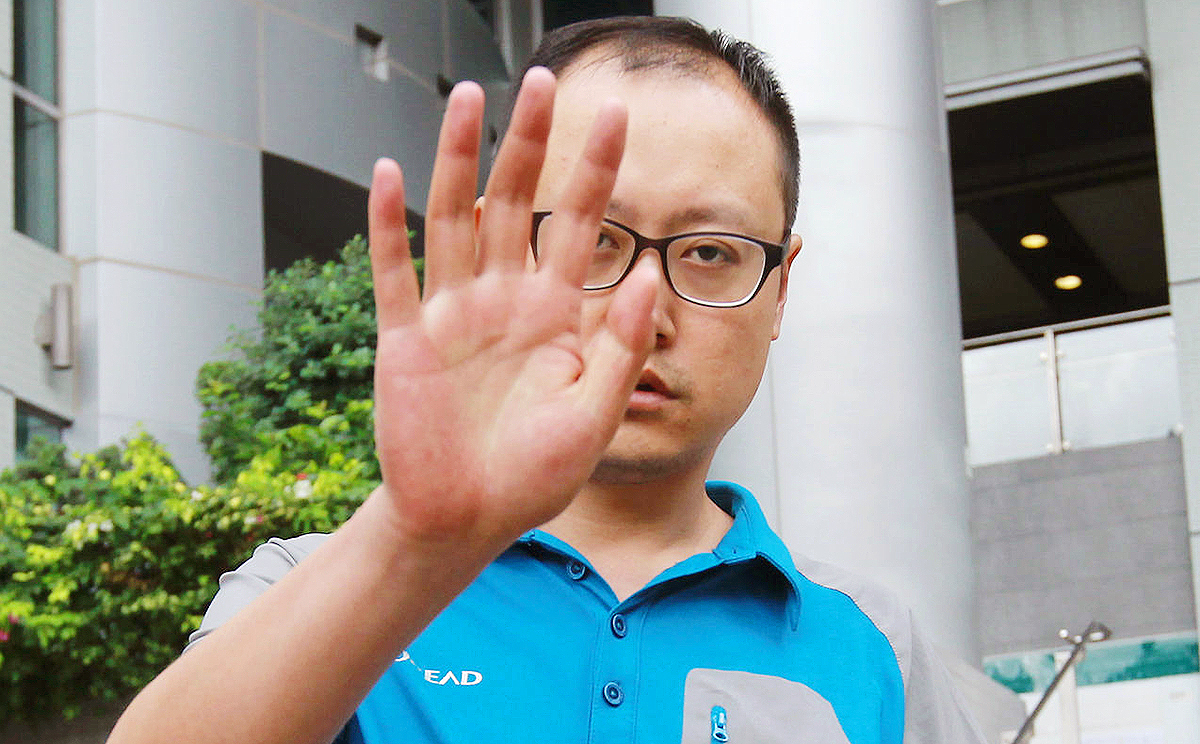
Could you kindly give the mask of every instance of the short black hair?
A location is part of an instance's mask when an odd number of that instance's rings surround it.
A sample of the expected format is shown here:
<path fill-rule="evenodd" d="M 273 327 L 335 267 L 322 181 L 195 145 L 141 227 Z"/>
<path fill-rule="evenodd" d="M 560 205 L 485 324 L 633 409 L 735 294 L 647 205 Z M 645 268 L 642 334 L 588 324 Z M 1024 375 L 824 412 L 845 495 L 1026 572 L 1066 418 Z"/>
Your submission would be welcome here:
<path fill-rule="evenodd" d="M 609 47 L 626 71 L 666 68 L 698 73 L 704 73 L 710 63 L 722 63 L 729 67 L 776 131 L 781 151 L 780 175 L 785 211 L 785 229 L 790 229 L 796 213 L 799 187 L 800 153 L 794 117 L 778 79 L 763 53 L 751 44 L 734 38 L 719 30 L 709 31 L 691 19 L 659 16 L 619 16 L 579 22 L 558 28 L 546 34 L 525 67 L 544 66 L 559 76 L 586 52 L 599 47 Z M 522 78 L 523 74 L 514 80 L 513 100 Z"/>

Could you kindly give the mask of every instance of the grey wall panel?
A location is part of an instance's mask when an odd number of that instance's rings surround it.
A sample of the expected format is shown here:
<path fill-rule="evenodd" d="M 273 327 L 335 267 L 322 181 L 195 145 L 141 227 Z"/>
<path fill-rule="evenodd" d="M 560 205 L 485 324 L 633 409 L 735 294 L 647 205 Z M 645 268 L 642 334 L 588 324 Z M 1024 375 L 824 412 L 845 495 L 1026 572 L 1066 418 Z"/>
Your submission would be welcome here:
<path fill-rule="evenodd" d="M 101 109 L 138 115 L 250 143 L 257 140 L 256 13 L 252 5 L 236 0 L 209 0 L 203 3 L 167 3 L 156 0 L 126 0 L 99 4 L 95 18 L 96 72 L 95 105 Z"/>
<path fill-rule="evenodd" d="M 1192 630 L 1195 626 L 1180 444 L 1177 438 L 1164 439 L 977 468 L 971 482 L 973 505 L 972 522 L 982 644 L 985 655 L 1053 646 L 1059 627 L 1079 628 L 1094 618 L 1106 623 L 1121 637 Z"/>
<path fill-rule="evenodd" d="M 409 204 L 423 213 L 443 103 L 437 93 L 403 76 L 392 76 L 386 83 L 368 77 L 361 69 L 357 49 L 348 41 L 342 41 L 273 13 L 265 16 L 264 43 L 264 149 L 306 163 L 362 185 L 369 184 L 372 165 L 379 156 L 394 156 L 404 168 Z"/>
<path fill-rule="evenodd" d="M 421 79 L 433 81 L 443 66 L 444 51 L 443 0 L 342 0 L 336 3 L 325 0 L 269 0 L 267 8 L 277 8 L 318 26 L 330 33 L 346 39 L 353 38 L 356 23 L 383 35 L 387 42 L 389 57 Z"/>
<path fill-rule="evenodd" d="M 96 440 L 84 446 L 88 449 L 129 436 L 140 424 L 166 444 L 182 475 L 192 483 L 208 479 L 208 463 L 196 438 L 200 409 L 194 393 L 197 370 L 204 362 L 221 357 L 230 327 L 247 328 L 254 327 L 256 291 L 158 270 L 102 261 L 95 263 L 95 306 L 87 311 L 94 320 L 96 352 L 95 370 Z"/>
<path fill-rule="evenodd" d="M 965 81 L 1131 46 L 1145 46 L 1146 30 L 1142 2 L 1135 0 L 967 0 L 938 6 L 945 83 Z"/>
<path fill-rule="evenodd" d="M 73 418 L 74 379 L 72 370 L 54 370 L 47 355 L 36 341 L 35 329 L 39 315 L 49 307 L 52 284 L 72 282 L 73 269 L 68 259 L 15 232 L 7 231 L 0 240 L 0 363 L 0 385 L 18 398 L 66 418 Z"/>
<path fill-rule="evenodd" d="M 261 183 L 261 157 L 257 148 L 235 144 L 174 127 L 163 126 L 121 116 L 97 114 L 96 198 L 98 219 L 94 226 L 100 256 L 207 277 L 253 289 L 260 287 L 263 274 Z"/>

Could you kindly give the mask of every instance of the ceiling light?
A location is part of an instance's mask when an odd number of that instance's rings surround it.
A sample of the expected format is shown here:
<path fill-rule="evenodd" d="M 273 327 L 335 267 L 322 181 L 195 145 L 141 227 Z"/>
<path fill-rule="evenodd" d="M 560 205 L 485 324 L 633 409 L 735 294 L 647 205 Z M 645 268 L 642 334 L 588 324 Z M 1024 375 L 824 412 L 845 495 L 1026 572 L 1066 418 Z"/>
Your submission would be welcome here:
<path fill-rule="evenodd" d="M 1049 239 L 1045 235 L 1038 233 L 1033 233 L 1023 236 L 1020 240 L 1020 244 L 1025 248 L 1034 250 L 1043 248 L 1049 243 Z"/>
<path fill-rule="evenodd" d="M 1081 277 L 1072 274 L 1070 275 L 1059 276 L 1054 282 L 1056 287 L 1061 290 L 1074 290 L 1081 286 L 1082 282 Z"/>

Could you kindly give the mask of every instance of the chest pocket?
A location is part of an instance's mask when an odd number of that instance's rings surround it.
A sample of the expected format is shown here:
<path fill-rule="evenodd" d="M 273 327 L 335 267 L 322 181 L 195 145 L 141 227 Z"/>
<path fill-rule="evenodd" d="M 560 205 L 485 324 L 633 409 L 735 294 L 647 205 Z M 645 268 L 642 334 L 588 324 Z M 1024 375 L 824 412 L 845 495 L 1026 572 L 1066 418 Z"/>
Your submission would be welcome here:
<path fill-rule="evenodd" d="M 850 744 L 830 703 L 806 685 L 778 677 L 745 672 L 708 669 L 692 669 L 686 677 L 681 744 Z"/>

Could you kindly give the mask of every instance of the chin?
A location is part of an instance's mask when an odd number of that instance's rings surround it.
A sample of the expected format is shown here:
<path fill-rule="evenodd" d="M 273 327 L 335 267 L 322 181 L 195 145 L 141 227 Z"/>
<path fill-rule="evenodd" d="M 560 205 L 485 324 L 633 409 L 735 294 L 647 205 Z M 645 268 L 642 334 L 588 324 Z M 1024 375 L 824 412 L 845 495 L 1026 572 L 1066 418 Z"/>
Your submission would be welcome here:
<path fill-rule="evenodd" d="M 606 453 L 598 463 L 589 480 L 597 485 L 628 485 L 648 483 L 681 475 L 703 464 L 702 459 L 691 453 L 680 453 L 657 456 L 642 454 L 631 456 L 625 456 Z"/>

